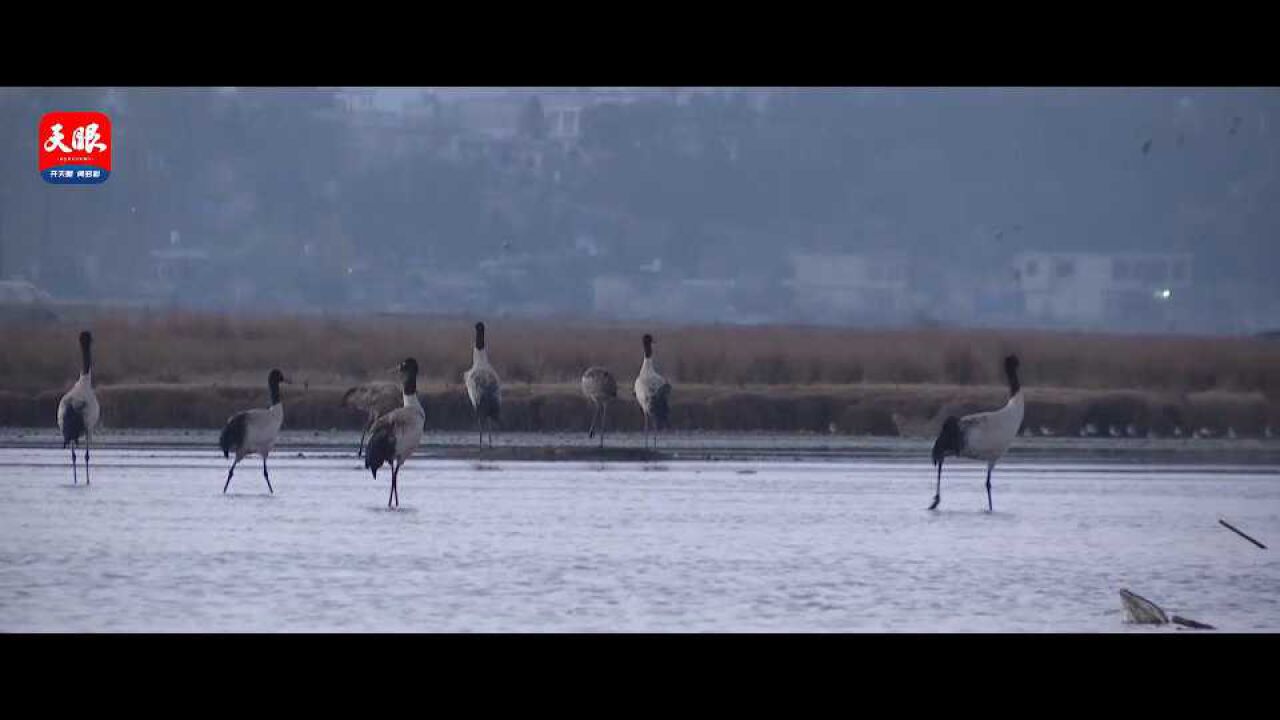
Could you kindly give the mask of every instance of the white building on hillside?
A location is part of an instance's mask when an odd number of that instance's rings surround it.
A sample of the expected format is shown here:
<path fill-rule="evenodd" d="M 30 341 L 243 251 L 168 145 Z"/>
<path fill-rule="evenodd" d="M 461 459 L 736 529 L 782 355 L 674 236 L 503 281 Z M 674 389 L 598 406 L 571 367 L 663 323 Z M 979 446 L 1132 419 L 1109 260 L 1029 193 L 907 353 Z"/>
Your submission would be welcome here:
<path fill-rule="evenodd" d="M 899 319 L 912 310 L 909 270 L 906 256 L 894 253 L 878 254 L 795 254 L 791 256 L 792 275 L 784 284 L 792 289 L 795 309 L 804 315 L 819 320 L 840 320 L 856 318 L 891 321 Z"/>
<path fill-rule="evenodd" d="M 1163 319 L 1178 293 L 1191 285 L 1191 258 L 1189 254 L 1125 254 L 1028 252 L 1014 258 L 1014 272 L 1024 296 L 1026 314 L 1033 319 L 1073 324 L 1113 321 L 1138 323 Z"/>

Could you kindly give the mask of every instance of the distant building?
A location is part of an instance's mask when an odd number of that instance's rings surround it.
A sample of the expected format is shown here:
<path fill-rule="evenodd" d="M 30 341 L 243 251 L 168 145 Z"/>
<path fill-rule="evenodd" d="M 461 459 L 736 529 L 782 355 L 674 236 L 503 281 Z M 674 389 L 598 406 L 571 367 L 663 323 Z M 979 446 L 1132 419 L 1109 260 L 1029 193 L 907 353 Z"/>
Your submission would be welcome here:
<path fill-rule="evenodd" d="M 536 97 L 542 107 L 549 139 L 571 144 L 579 140 L 583 131 L 582 112 L 592 106 L 610 103 L 629 103 L 654 94 L 637 91 L 603 91 L 523 88 L 485 93 L 443 93 L 439 98 L 448 105 L 450 116 L 466 131 L 494 141 L 514 139 L 519 133 L 522 114 L 530 100 Z"/>
<path fill-rule="evenodd" d="M 516 136 L 519 130 L 521 112 L 528 97 L 523 97 L 495 94 L 461 99 L 451 98 L 447 95 L 442 99 L 446 104 L 445 116 L 467 133 L 492 141 L 510 140 Z"/>
<path fill-rule="evenodd" d="M 52 302 L 51 296 L 30 282 L 17 280 L 0 281 L 0 305 L 32 305 Z"/>
<path fill-rule="evenodd" d="M 893 253 L 878 254 L 793 254 L 790 259 L 792 270 L 791 277 L 785 284 L 792 289 L 794 309 L 803 316 L 820 321 L 868 320 L 875 321 L 895 321 L 904 318 L 913 309 L 908 259 L 904 255 Z"/>
<path fill-rule="evenodd" d="M 351 130 L 355 159 L 366 168 L 411 153 L 437 149 L 439 142 L 436 134 L 430 131 L 439 119 L 441 112 L 440 104 L 435 96 L 423 89 L 401 88 L 346 88 L 335 93 L 335 110 L 325 112 L 325 116 L 336 116 Z"/>
<path fill-rule="evenodd" d="M 695 95 L 727 95 L 741 92 L 734 89 L 700 88 L 675 89 L 619 87 L 614 88 L 531 88 L 468 90 L 458 89 L 444 90 L 434 97 L 448 107 L 452 118 L 468 131 L 492 140 L 510 140 L 519 133 L 521 115 L 530 99 L 536 97 L 543 109 L 549 139 L 568 144 L 576 143 L 583 134 L 583 114 L 588 108 L 606 104 L 626 104 L 656 100 L 684 104 Z M 744 95 L 754 107 L 760 107 L 769 94 L 765 92 L 751 92 Z"/>
<path fill-rule="evenodd" d="M 740 96 L 756 111 L 762 110 L 767 106 L 773 95 L 779 92 L 778 88 L 757 87 L 745 88 L 723 87 L 685 87 L 671 89 L 664 92 L 677 104 L 683 106 L 687 105 L 697 96 L 729 97 L 734 96 Z"/>
<path fill-rule="evenodd" d="M 354 113 L 390 113 L 413 114 L 425 111 L 430 105 L 428 101 L 431 97 L 430 91 L 420 88 L 344 88 L 333 93 L 341 109 Z"/>
<path fill-rule="evenodd" d="M 453 313 L 465 312 L 487 307 L 490 300 L 490 284 L 482 277 L 474 272 L 460 271 L 447 271 L 436 268 L 419 268 L 408 273 L 413 286 L 417 291 L 413 298 L 418 308 L 431 308 L 434 312 Z"/>
<path fill-rule="evenodd" d="M 1026 315 L 1035 320 L 1069 324 L 1088 324 L 1105 322 L 1109 324 L 1138 325 L 1165 320 L 1179 292 L 1191 286 L 1191 258 L 1189 254 L 1087 253 L 1026 252 L 1014 259 L 1014 273 L 1024 297 Z"/>
<path fill-rule="evenodd" d="M 50 295 L 29 282 L 18 280 L 0 281 L 0 321 L 48 321 L 56 318 L 55 312 L 51 309 L 52 299 Z"/>
<path fill-rule="evenodd" d="M 736 322 L 744 318 L 733 302 L 737 281 L 724 278 L 673 278 L 647 273 L 631 275 L 603 275 L 595 277 L 592 284 L 592 309 L 596 314 L 617 319 L 651 319 L 678 322 Z"/>
<path fill-rule="evenodd" d="M 655 100 L 681 104 L 698 95 L 726 95 L 740 92 L 733 89 L 701 88 L 675 89 L 647 88 L 586 88 L 526 87 L 522 88 L 344 88 L 334 91 L 336 113 L 355 131 L 355 145 L 360 157 L 395 157 L 410 151 L 433 149 L 455 158 L 503 154 L 513 165 L 541 173 L 548 144 L 568 152 L 577 146 L 585 131 L 584 115 L 589 108 L 607 104 L 625 104 Z M 537 98 L 542 108 L 547 135 L 536 142 L 521 136 L 522 120 L 532 98 Z M 745 93 L 752 105 L 759 107 L 768 94 L 762 92 Z M 458 130 L 437 137 L 429 128 Z"/>
<path fill-rule="evenodd" d="M 206 265 L 210 260 L 210 253 L 205 249 L 185 247 L 174 245 L 149 251 L 150 273 L 140 278 L 138 288 L 144 295 L 161 296 L 170 296 L 179 291 L 192 272 Z"/>
<path fill-rule="evenodd" d="M 547 123 L 549 138 L 565 142 L 575 142 L 580 139 L 582 131 L 582 111 L 593 103 L 593 99 L 575 96 L 553 96 L 541 101 Z"/>

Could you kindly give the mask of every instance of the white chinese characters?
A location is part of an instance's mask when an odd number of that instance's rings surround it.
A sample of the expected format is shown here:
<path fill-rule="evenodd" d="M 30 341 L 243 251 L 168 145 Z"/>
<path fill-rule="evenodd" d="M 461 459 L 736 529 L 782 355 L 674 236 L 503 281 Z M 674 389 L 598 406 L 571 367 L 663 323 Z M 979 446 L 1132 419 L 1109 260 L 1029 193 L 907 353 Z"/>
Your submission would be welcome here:
<path fill-rule="evenodd" d="M 98 132 L 98 123 L 91 123 L 86 126 L 79 127 L 73 132 L 72 141 L 72 148 L 78 150 L 84 150 L 91 153 L 95 150 L 101 152 L 105 152 L 107 148 L 105 143 L 100 142 L 101 138 Z"/>
<path fill-rule="evenodd" d="M 77 150 L 85 151 L 91 154 L 93 151 L 106 152 L 108 146 L 101 141 L 101 137 L 98 131 L 99 126 L 96 122 L 76 128 L 72 133 L 71 148 L 64 144 L 63 124 L 55 123 L 50 128 L 50 136 L 44 141 L 43 148 L 45 152 L 53 152 L 57 150 L 67 153 Z"/>
<path fill-rule="evenodd" d="M 50 127 L 51 135 L 45 142 L 43 148 L 45 152 L 53 152 L 55 148 L 65 152 L 71 152 L 71 149 L 62 143 L 63 136 L 62 131 L 63 125 L 56 123 Z"/>

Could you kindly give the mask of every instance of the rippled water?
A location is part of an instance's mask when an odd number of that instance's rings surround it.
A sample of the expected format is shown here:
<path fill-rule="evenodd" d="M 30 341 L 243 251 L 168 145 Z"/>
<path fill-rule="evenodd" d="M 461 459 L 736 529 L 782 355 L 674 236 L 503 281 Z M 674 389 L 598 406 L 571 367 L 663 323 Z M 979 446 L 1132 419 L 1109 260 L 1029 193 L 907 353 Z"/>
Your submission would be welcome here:
<path fill-rule="evenodd" d="M 994 514 L 984 513 L 983 465 L 948 464 L 940 513 L 925 511 L 933 492 L 932 467 L 924 460 L 751 461 L 631 463 L 411 460 L 401 474 L 399 511 L 386 510 L 389 476 L 374 481 L 346 451 L 311 449 L 271 461 L 274 496 L 268 495 L 255 457 L 241 464 L 228 495 L 220 494 L 227 464 L 215 450 L 175 449 L 96 449 L 92 487 L 72 487 L 66 452 L 42 447 L 0 448 L 0 631 L 22 631 L 1154 631 L 1123 625 L 1118 588 L 1129 588 L 1175 613 L 1231 631 L 1280 631 L 1280 470 L 1272 466 L 1207 467 L 1012 460 L 996 468 Z M 1262 551 L 1217 524 L 1220 516 L 1272 547 Z"/>

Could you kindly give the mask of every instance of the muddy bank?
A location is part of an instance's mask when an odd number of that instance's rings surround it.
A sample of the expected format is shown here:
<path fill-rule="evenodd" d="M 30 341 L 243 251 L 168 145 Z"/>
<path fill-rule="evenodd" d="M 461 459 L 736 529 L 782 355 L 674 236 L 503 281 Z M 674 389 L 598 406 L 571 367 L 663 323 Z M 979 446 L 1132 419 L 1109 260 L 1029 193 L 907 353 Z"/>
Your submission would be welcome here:
<path fill-rule="evenodd" d="M 995 408 L 1004 402 L 1006 391 L 998 386 L 908 385 L 858 385 L 729 387 L 701 385 L 676 386 L 670 417 L 674 429 L 702 431 L 761 431 L 883 436 L 923 437 L 935 433 L 945 416 Z M 1199 433 L 1214 437 L 1268 437 L 1280 431 L 1280 408 L 1259 393 L 1206 392 L 1196 393 L 1166 393 L 1029 387 L 1024 431 L 1030 434 L 1166 437 Z M 265 389 L 254 385 L 135 384 L 99 386 L 103 424 L 113 428 L 219 428 L 233 412 L 266 404 Z M 505 430 L 527 432 L 586 432 L 590 419 L 590 407 L 574 385 L 514 384 L 504 390 L 503 419 Z M 296 429 L 360 429 L 365 416 L 341 405 L 346 386 L 286 387 L 286 426 Z M 0 390 L 0 426 L 39 427 L 53 424 L 61 388 L 32 393 Z M 463 432 L 474 427 L 470 406 L 461 386 L 424 386 L 422 395 L 431 429 Z M 611 428 L 638 432 L 643 418 L 633 398 L 621 397 L 608 409 Z"/>

